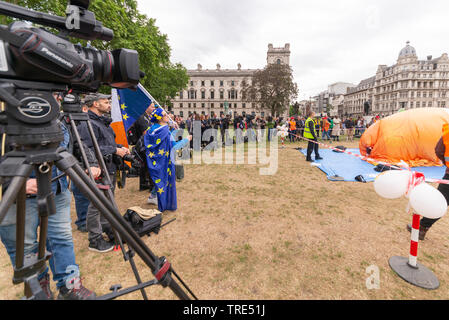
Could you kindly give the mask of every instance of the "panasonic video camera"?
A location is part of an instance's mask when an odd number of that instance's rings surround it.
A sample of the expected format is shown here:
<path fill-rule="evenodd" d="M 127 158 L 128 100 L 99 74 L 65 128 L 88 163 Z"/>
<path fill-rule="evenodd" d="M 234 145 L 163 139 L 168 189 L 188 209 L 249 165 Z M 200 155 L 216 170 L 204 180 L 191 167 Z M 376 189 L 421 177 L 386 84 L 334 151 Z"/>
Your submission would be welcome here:
<path fill-rule="evenodd" d="M 94 14 L 88 10 L 91 0 L 71 0 L 67 7 L 67 17 L 60 17 L 27 9 L 4 1 L 0 1 L 0 14 L 19 19 L 8 26 L 0 25 L 0 100 L 5 102 L 6 110 L 0 112 L 0 131 L 7 134 L 14 145 L 34 145 L 62 141 L 61 131 L 57 123 L 60 107 L 53 95 L 54 92 L 67 92 L 72 89 L 76 93 L 96 92 L 103 85 L 118 88 L 136 88 L 144 73 L 139 70 L 138 54 L 135 50 L 121 49 L 110 51 L 84 47 L 69 42 L 69 37 L 87 40 L 96 40 L 109 41 L 113 39 L 113 31 L 102 26 L 101 22 L 97 21 Z M 32 26 L 29 22 L 60 30 L 58 35 L 44 28 Z"/>

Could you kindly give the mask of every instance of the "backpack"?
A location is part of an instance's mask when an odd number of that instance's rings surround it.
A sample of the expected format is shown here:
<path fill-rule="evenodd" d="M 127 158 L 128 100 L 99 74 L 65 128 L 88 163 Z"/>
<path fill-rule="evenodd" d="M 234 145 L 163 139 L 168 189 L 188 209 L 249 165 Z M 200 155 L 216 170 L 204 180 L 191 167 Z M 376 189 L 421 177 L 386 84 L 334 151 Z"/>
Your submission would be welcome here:
<path fill-rule="evenodd" d="M 140 237 L 146 235 L 150 236 L 151 232 L 152 233 L 158 234 L 161 228 L 162 218 L 161 214 L 158 210 L 152 209 L 146 210 L 139 207 L 133 207 L 128 209 L 123 218 L 127 221 Z"/>

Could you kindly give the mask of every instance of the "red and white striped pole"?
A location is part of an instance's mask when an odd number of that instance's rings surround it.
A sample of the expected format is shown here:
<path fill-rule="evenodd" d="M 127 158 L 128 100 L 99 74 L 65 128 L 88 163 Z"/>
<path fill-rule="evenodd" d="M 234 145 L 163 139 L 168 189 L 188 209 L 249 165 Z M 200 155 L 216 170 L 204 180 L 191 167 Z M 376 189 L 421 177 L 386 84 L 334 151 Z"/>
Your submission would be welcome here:
<path fill-rule="evenodd" d="M 417 268 L 417 258 L 418 250 L 419 236 L 420 222 L 421 216 L 415 213 L 413 213 L 413 220 L 411 234 L 411 244 L 409 258 L 408 264 L 413 268 Z"/>

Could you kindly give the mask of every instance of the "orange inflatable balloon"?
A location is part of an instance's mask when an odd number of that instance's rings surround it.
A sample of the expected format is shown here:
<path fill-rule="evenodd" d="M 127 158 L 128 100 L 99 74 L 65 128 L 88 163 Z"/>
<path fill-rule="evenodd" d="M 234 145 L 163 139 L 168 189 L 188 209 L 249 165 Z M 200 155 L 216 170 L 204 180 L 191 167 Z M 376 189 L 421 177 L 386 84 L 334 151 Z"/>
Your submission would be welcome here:
<path fill-rule="evenodd" d="M 435 155 L 435 148 L 442 135 L 443 124 L 449 123 L 449 109 L 441 108 L 422 108 L 420 109 L 414 109 L 398 113 L 378 121 L 366 130 L 362 136 L 359 145 L 360 153 L 364 156 L 368 156 L 376 160 L 395 164 L 403 160 L 412 167 L 425 166 L 442 166 L 440 159 Z M 366 153 L 368 148 L 372 148 L 370 154 Z"/>

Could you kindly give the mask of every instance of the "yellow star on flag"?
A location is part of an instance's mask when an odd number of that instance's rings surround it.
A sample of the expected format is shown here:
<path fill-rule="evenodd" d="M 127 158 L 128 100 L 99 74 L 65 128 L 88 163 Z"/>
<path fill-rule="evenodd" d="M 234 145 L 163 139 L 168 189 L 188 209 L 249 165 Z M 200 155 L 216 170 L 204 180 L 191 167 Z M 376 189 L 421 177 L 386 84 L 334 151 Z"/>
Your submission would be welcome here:
<path fill-rule="evenodd" d="M 169 151 L 166 151 L 165 153 L 166 157 L 169 157 Z"/>
<path fill-rule="evenodd" d="M 152 152 L 150 152 L 149 155 L 150 158 L 152 158 L 156 155 Z"/>
<path fill-rule="evenodd" d="M 157 192 L 160 194 L 162 194 L 164 192 L 163 188 L 159 188 Z"/>
<path fill-rule="evenodd" d="M 126 114 L 123 115 L 123 120 L 125 120 L 125 121 L 130 117 Z"/>
<path fill-rule="evenodd" d="M 122 104 L 121 107 L 122 110 L 124 110 L 128 107 L 124 104 Z"/>
<path fill-rule="evenodd" d="M 159 149 L 159 155 L 163 155 L 165 151 L 163 150 L 165 149 L 161 149 L 160 151 Z"/>

